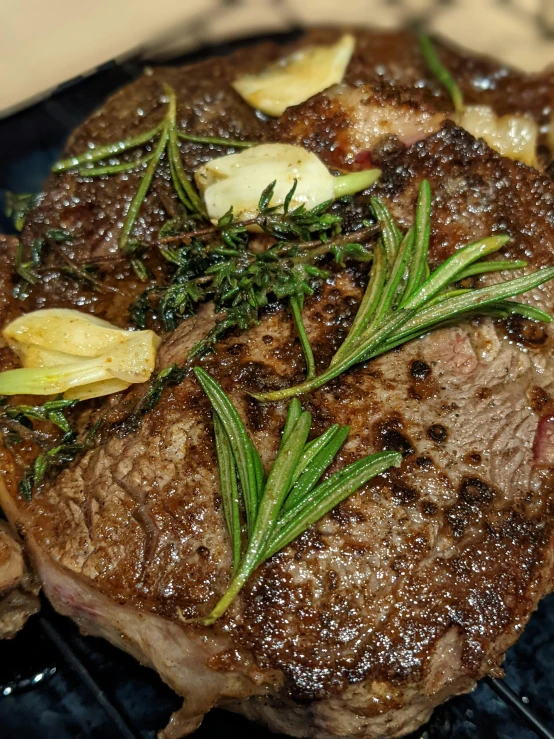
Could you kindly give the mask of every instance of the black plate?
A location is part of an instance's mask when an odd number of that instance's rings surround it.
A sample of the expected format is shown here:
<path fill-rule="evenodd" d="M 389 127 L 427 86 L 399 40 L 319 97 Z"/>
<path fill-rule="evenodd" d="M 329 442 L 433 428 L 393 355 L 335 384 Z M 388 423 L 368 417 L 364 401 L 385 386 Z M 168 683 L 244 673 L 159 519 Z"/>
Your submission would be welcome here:
<path fill-rule="evenodd" d="M 41 615 L 32 618 L 23 631 L 11 642 L 0 642 L 0 739 L 151 739 L 180 705 L 180 699 L 165 686 L 154 672 L 137 664 L 133 659 L 99 639 L 81 637 L 73 623 L 57 615 L 46 603 Z M 56 160 L 70 131 L 116 89 L 141 73 L 141 66 L 132 62 L 122 65 L 108 64 L 86 79 L 73 81 L 48 99 L 10 117 L 0 121 L 0 191 L 34 192 L 40 189 L 52 163 Z M 554 729 L 554 595 L 543 601 L 518 643 L 508 652 L 506 660 L 506 683 L 513 688 L 537 717 Z M 428 725 L 414 735 L 423 739 L 534 739 L 537 735 L 523 716 L 495 693 L 487 683 L 481 683 L 472 694 L 456 698 L 437 709 Z M 237 735 L 247 739 L 279 739 L 275 735 L 234 715 L 214 709 L 206 718 L 202 726 L 194 735 L 195 739 Z M 191 62 L 216 54 L 226 54 L 238 46 L 258 42 L 260 38 L 249 39 L 203 50 L 174 62 Z M 14 232 L 1 210 L 0 232 Z M 268 38 L 290 39 L 291 33 Z"/>

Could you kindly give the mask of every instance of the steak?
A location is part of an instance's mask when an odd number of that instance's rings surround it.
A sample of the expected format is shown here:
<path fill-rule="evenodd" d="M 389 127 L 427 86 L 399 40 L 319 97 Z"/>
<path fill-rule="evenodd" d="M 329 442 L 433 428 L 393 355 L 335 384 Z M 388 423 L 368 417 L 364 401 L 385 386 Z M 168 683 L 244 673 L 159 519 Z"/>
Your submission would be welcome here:
<path fill-rule="evenodd" d="M 6 523 L 0 522 L 0 638 L 9 638 L 14 636 L 22 627 L 29 616 L 37 612 L 39 606 L 38 595 L 39 586 L 36 579 L 29 571 L 24 559 L 21 547 L 12 535 Z"/>
<path fill-rule="evenodd" d="M 183 621 L 208 614 L 228 586 L 233 559 L 222 513 L 209 403 L 191 374 L 167 390 L 138 426 L 125 421 L 143 388 L 84 407 L 83 415 L 105 411 L 114 425 L 103 431 L 96 446 L 24 502 L 17 494 L 13 474 L 1 492 L 2 506 L 24 537 L 47 595 L 59 611 L 73 617 L 87 633 L 102 635 L 154 668 L 185 700 L 161 736 L 178 737 L 194 730 L 207 710 L 218 704 L 288 735 L 318 739 L 395 737 L 414 730 L 449 696 L 469 690 L 486 674 L 501 676 L 501 661 L 541 599 L 554 586 L 554 456 L 550 445 L 554 387 L 551 328 L 514 318 L 504 322 L 483 318 L 436 331 L 350 371 L 300 400 L 313 417 L 314 435 L 335 423 L 350 425 L 350 435 L 335 464 L 337 469 L 367 454 L 388 448 L 403 452 L 403 465 L 374 479 L 257 569 L 224 617 L 208 628 Z M 554 185 L 545 173 L 504 158 L 449 121 L 450 102 L 423 67 L 416 40 L 405 34 L 357 32 L 357 48 L 343 83 L 286 112 L 277 122 L 257 117 L 228 84 L 242 71 L 255 72 L 284 52 L 269 43 L 190 68 L 154 70 L 114 96 L 70 137 L 68 155 L 154 125 L 162 114 L 161 81 L 169 82 L 178 92 L 180 125 L 195 134 L 298 143 L 317 152 L 330 166 L 344 170 L 374 163 L 384 172 L 374 189 L 404 228 L 411 225 L 419 183 L 427 177 L 433 194 L 430 260 L 435 265 L 468 242 L 499 232 L 511 236 L 501 258 L 526 258 L 534 269 L 552 263 L 554 244 Z M 32 288 L 22 308 L 75 305 L 125 325 L 127 307 L 141 287 L 116 249 L 123 212 L 138 182 L 135 175 L 92 180 L 66 173 L 49 178 L 42 201 L 28 217 L 22 239 L 26 248 L 53 227 L 68 229 L 73 241 L 63 246 L 66 257 L 83 262 L 97 260 L 99 280 L 118 291 L 99 293 L 62 274 L 59 252 L 51 251 L 51 277 Z M 306 372 L 301 347 L 288 311 L 274 304 L 254 329 L 228 335 L 200 362 L 232 398 L 268 469 L 276 454 L 286 411 L 285 403 L 258 403 L 248 394 L 298 383 Z M 468 100 L 490 103 L 499 112 L 527 112 L 544 125 L 554 98 L 554 74 L 528 76 L 442 46 Z M 326 367 L 349 328 L 366 281 L 363 268 L 333 266 L 328 279 L 305 304 L 305 322 L 318 369 Z M 175 201 L 162 166 L 137 225 L 137 238 L 154 246 L 158 226 L 176 213 Z M 184 362 L 192 346 L 214 323 L 209 306 L 166 337 L 158 355 L 159 368 Z M 185 165 L 191 173 L 201 162 L 225 152 L 225 148 L 188 143 L 181 148 Z M 539 308 L 554 310 L 554 285 L 547 284 L 526 297 Z M 355 229 L 368 209 L 368 192 L 356 197 L 349 216 Z M 337 31 L 309 33 L 299 44 L 336 39 Z M 146 258 L 152 270 L 163 270 L 152 248 Z"/>

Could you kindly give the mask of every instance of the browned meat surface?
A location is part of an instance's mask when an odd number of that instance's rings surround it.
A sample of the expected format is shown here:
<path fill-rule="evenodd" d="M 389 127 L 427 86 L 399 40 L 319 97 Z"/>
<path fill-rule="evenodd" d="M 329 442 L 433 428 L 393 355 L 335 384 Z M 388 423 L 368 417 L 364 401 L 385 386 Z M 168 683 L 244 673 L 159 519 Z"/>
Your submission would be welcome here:
<path fill-rule="evenodd" d="M 101 145 L 154 128 L 165 112 L 162 83 L 170 83 L 177 93 L 179 125 L 189 133 L 261 141 L 277 138 L 303 143 L 337 167 L 369 166 L 372 149 L 381 136 L 398 137 L 408 144 L 438 129 L 444 116 L 452 110 L 449 97 L 426 69 L 416 38 L 404 33 L 356 31 L 356 51 L 345 76 L 344 85 L 301 106 L 287 110 L 279 122 L 261 120 L 228 83 L 243 72 L 256 72 L 283 53 L 282 47 L 268 43 L 237 52 L 228 58 L 208 60 L 191 68 L 156 68 L 119 92 L 70 136 L 67 155 L 84 152 L 90 144 Z M 47 304 L 64 306 L 77 304 L 119 323 L 125 319 L 124 307 L 142 287 L 118 252 L 117 241 L 124 214 L 142 175 L 138 172 L 98 179 L 78 178 L 74 174 L 52 175 L 45 185 L 45 196 L 22 234 L 26 249 L 52 228 L 69 230 L 73 242 L 63 246 L 63 251 L 79 263 L 96 263 L 110 291 L 86 291 L 73 279 L 52 275 L 24 304 L 26 311 Z M 447 48 L 444 58 L 458 79 L 469 103 L 479 101 L 493 106 L 498 113 L 526 112 L 545 125 L 554 106 L 554 72 L 534 75 L 520 73 L 493 62 Z M 132 236 L 145 246 L 154 243 L 159 225 L 177 214 L 177 205 L 165 165 L 160 168 Z M 181 146 L 185 167 L 191 171 L 206 160 L 226 153 L 226 148 L 185 142 Z M 333 41 L 341 33 L 335 30 L 318 30 L 310 32 L 300 43 Z M 153 272 L 163 269 L 154 253 L 146 259 Z M 304 111 L 313 111 L 309 126 L 304 130 Z M 51 264 L 62 266 L 59 253 L 50 255 Z M 121 294 L 111 292 L 116 287 Z"/>
<path fill-rule="evenodd" d="M 512 320 L 507 325 L 483 319 L 434 333 L 353 370 L 301 400 L 314 416 L 314 434 L 336 421 L 352 427 L 338 467 L 378 449 L 397 449 L 404 454 L 403 466 L 374 480 L 258 569 L 225 617 L 209 628 L 182 624 L 181 618 L 207 614 L 229 583 L 231 554 L 220 503 L 209 404 L 192 377 L 167 391 L 138 428 L 120 423 L 77 463 L 36 492 L 30 505 L 1 489 L 2 506 L 23 529 L 47 595 L 59 610 L 74 617 L 86 631 L 106 636 L 156 669 L 186 700 L 162 736 L 175 738 L 193 729 L 212 705 L 221 704 L 296 737 L 395 737 L 416 729 L 447 696 L 470 689 L 484 674 L 499 674 L 504 651 L 515 641 L 540 598 L 552 588 L 554 556 L 552 466 L 533 456 L 544 441 L 554 390 L 551 329 Z M 155 124 L 161 114 L 160 80 L 169 80 L 178 92 L 181 125 L 196 133 L 299 142 L 319 153 L 328 163 L 345 169 L 375 162 L 384 171 L 377 190 L 404 227 L 410 226 L 418 185 L 426 176 L 433 190 L 432 261 L 439 262 L 463 244 L 495 232 L 512 236 L 503 256 L 526 257 L 534 268 L 552 263 L 554 240 L 554 185 L 544 174 L 499 156 L 448 121 L 449 101 L 424 70 L 415 40 L 404 34 L 358 33 L 357 50 L 342 87 L 316 97 L 272 122 L 259 119 L 227 84 L 241 70 L 253 71 L 281 53 L 275 46 L 255 47 L 227 60 L 209 61 L 191 70 L 160 69 L 119 93 L 71 137 L 69 153 Z M 31 216 L 23 236 L 26 245 L 51 226 L 67 228 L 74 238 L 66 254 L 83 261 L 115 256 L 106 280 L 124 295 L 94 293 L 57 275 L 31 293 L 24 307 L 74 303 L 125 322 L 122 308 L 139 287 L 115 249 L 122 214 L 137 182 L 134 177 L 87 181 L 70 174 L 50 178 L 43 202 Z M 227 337 L 202 363 L 223 386 L 237 406 L 268 466 L 276 454 L 286 406 L 253 402 L 245 391 L 276 388 L 303 378 L 303 356 L 288 313 L 275 309 L 252 331 Z M 335 268 L 326 284 L 306 304 L 306 326 L 321 368 L 346 333 L 365 283 L 364 270 Z M 448 60 L 470 99 L 489 80 L 486 102 L 543 116 L 552 83 L 548 77 L 529 77 L 450 50 Z M 161 222 L 172 215 L 173 198 L 162 171 L 139 221 L 137 236 L 151 244 Z M 207 313 L 183 323 L 160 349 L 160 366 L 183 361 L 193 343 L 214 319 Z M 225 150 L 184 143 L 184 162 L 189 169 Z M 542 308 L 554 310 L 554 286 L 546 285 L 531 298 Z M 367 209 L 367 194 L 357 198 L 354 210 Z M 526 90 L 537 88 L 531 105 Z M 334 31 L 314 34 L 329 39 Z"/>
<path fill-rule="evenodd" d="M 0 638 L 11 638 L 23 626 L 28 617 L 38 611 L 38 584 L 35 577 L 30 574 L 24 560 L 20 545 L 16 542 L 7 525 L 0 521 Z"/>

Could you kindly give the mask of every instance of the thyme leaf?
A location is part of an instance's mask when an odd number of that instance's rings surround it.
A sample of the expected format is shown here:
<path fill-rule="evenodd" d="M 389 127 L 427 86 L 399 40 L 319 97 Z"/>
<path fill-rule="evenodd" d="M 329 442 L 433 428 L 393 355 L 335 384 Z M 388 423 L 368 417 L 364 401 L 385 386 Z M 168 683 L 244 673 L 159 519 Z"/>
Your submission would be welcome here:
<path fill-rule="evenodd" d="M 37 283 L 39 279 L 37 275 L 33 272 L 33 266 L 35 266 L 35 256 L 29 261 L 23 262 L 23 247 L 22 242 L 18 241 L 15 254 L 14 267 L 15 271 L 22 279 L 24 281 L 31 285 L 33 285 Z M 40 260 L 40 252 L 42 249 L 42 241 L 37 240 L 36 244 L 41 244 L 40 249 L 37 248 L 36 253 Z M 23 299 L 27 295 L 22 295 Z"/>
<path fill-rule="evenodd" d="M 420 189 L 413 227 L 405 234 L 401 234 L 383 203 L 374 200 L 374 212 L 383 225 L 382 237 L 376 247 L 368 284 L 349 334 L 324 372 L 296 386 L 253 396 L 259 400 L 272 401 L 291 397 L 317 389 L 355 365 L 380 355 L 429 331 L 475 315 L 505 316 L 515 314 L 546 322 L 553 320 L 547 313 L 508 299 L 524 293 L 554 278 L 554 267 L 540 269 L 527 275 L 478 289 L 459 289 L 454 286 L 467 277 L 507 268 L 516 269 L 526 265 L 521 261 L 482 262 L 482 258 L 499 250 L 510 238 L 506 236 L 490 236 L 461 248 L 431 273 L 427 259 L 431 213 L 429 184 L 423 180 Z"/>
<path fill-rule="evenodd" d="M 210 375 L 197 366 L 193 372 L 212 405 L 222 501 L 233 552 L 233 567 L 231 583 L 219 601 L 208 615 L 192 621 L 210 625 L 223 615 L 259 565 L 285 547 L 333 508 L 374 477 L 392 466 L 400 466 L 402 458 L 398 452 L 382 452 L 368 456 L 349 465 L 320 482 L 321 477 L 332 463 L 347 437 L 350 428 L 335 425 L 311 442 L 307 441 L 312 421 L 310 413 L 302 411 L 299 401 L 295 399 L 290 403 L 279 450 L 269 473 L 265 476 L 258 453 L 230 399 Z M 240 528 L 241 501 L 244 506 L 247 525 L 246 540 L 242 545 Z"/>
<path fill-rule="evenodd" d="M 74 407 L 79 401 L 59 398 L 39 406 L 21 405 L 4 405 L 1 412 L 0 424 L 13 422 L 23 429 L 28 429 L 27 434 L 31 434 L 42 449 L 32 464 L 24 470 L 23 476 L 19 483 L 19 489 L 21 493 L 27 500 L 31 500 L 33 490 L 43 482 L 47 474 L 53 469 L 59 469 L 75 459 L 78 454 L 91 446 L 101 423 L 100 420 L 91 428 L 83 442 L 77 440 L 77 436 L 65 415 L 66 411 Z M 63 434 L 61 439 L 52 447 L 48 449 L 43 449 L 44 440 L 33 428 L 33 421 L 48 421 L 55 425 Z M 2 429 L 4 438 L 8 440 L 8 444 L 17 443 L 22 440 L 21 435 L 16 433 L 19 438 L 14 438 L 14 429 L 7 427 L 7 433 Z"/>

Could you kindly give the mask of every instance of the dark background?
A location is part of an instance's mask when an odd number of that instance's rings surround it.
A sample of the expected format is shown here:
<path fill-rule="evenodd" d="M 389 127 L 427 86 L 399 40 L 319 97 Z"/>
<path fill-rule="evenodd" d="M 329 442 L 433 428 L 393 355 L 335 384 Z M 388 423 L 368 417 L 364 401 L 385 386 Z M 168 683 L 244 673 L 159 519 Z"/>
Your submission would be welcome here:
<path fill-rule="evenodd" d="M 41 615 L 33 617 L 20 634 L 10 642 L 0 642 L 0 739 L 117 739 L 121 737 L 151 739 L 180 705 L 180 699 L 160 681 L 156 674 L 101 640 L 81 637 L 73 623 L 57 615 L 46 605 Z M 131 62 L 123 65 L 108 64 L 88 78 L 71 82 L 47 100 L 0 121 L 0 198 L 3 202 L 5 191 L 38 192 L 52 164 L 57 159 L 69 132 L 114 90 L 140 73 L 140 65 Z M 520 640 L 508 653 L 505 664 L 506 681 L 535 713 L 554 730 L 554 595 L 543 601 Z M 495 694 L 484 682 L 472 694 L 458 697 L 437 709 L 429 725 L 414 735 L 426 739 L 485 737 L 489 739 L 533 739 L 536 735 L 523 718 Z M 201 739 L 231 734 L 250 739 L 264 739 L 275 736 L 237 716 L 214 709 L 194 736 Z M 187 56 L 187 62 L 231 50 L 235 43 Z M 0 232 L 14 232 L 1 207 Z M 45 676 L 33 685 L 33 675 Z"/>

